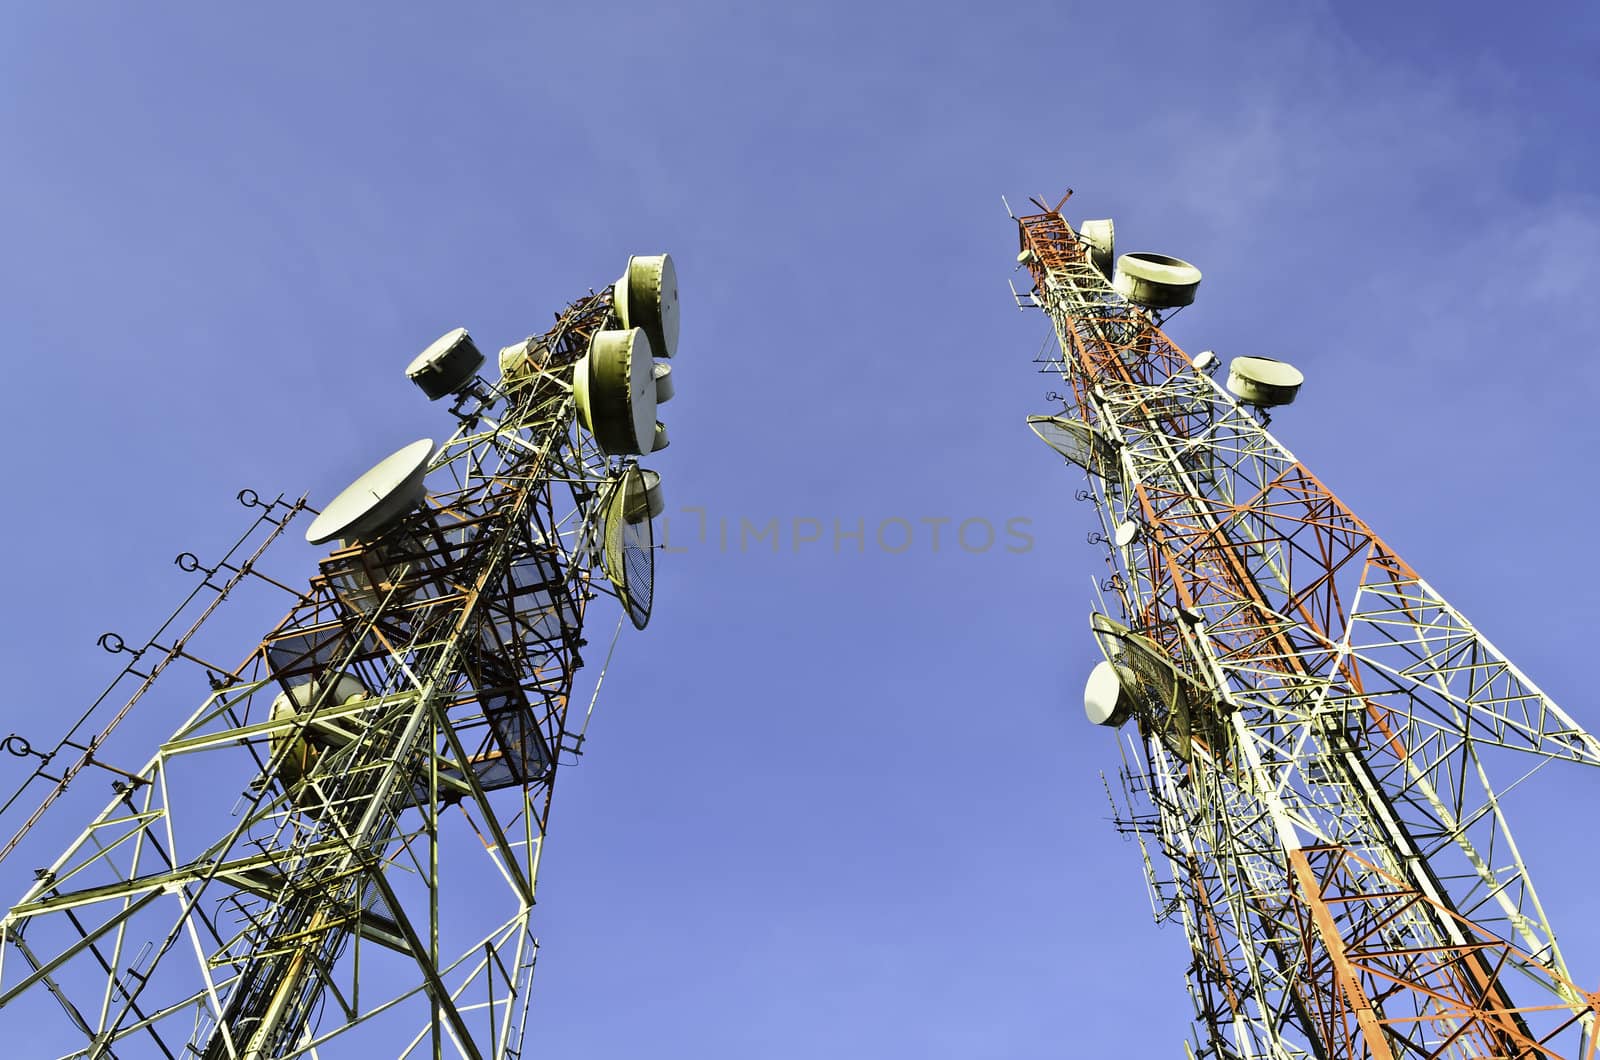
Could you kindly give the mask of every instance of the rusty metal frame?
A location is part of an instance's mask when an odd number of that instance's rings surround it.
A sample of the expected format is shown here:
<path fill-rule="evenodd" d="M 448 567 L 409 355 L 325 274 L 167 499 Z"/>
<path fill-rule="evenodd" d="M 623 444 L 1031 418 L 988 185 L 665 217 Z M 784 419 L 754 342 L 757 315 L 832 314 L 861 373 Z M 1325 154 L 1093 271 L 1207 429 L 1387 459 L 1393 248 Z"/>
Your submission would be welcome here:
<path fill-rule="evenodd" d="M 1559 1057 L 1554 1046 L 1600 1005 L 1600 993 L 1581 992 L 1583 1005 L 1575 1008 L 1562 998 L 1563 975 L 1343 847 L 1322 845 L 1291 851 L 1293 909 L 1302 942 L 1300 989 L 1317 1022 L 1323 1041 L 1336 1044 L 1334 1056 L 1395 1057 L 1390 1039 L 1429 1042 L 1432 1056 Z M 1413 927 L 1418 907 L 1430 907 L 1428 919 L 1454 919 L 1462 940 L 1442 945 L 1417 939 Z M 1510 1004 L 1511 989 L 1501 989 L 1500 979 L 1515 971 L 1541 979 L 1549 997 L 1544 1003 Z M 1591 1034 L 1581 1059 L 1593 1060 L 1597 1045 Z"/>

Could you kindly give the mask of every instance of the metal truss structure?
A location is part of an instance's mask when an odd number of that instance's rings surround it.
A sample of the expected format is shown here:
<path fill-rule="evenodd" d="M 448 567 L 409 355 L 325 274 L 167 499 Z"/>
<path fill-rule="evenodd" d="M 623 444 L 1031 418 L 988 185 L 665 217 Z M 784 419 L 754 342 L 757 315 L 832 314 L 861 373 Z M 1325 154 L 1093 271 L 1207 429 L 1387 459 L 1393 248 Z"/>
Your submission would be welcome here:
<path fill-rule="evenodd" d="M 503 353 L 498 384 L 474 376 L 450 407 L 459 426 L 427 465 L 428 501 L 379 535 L 335 547 L 303 592 L 267 577 L 256 562 L 270 542 L 307 509 L 307 503 L 240 497 L 259 511 L 254 525 L 220 563 L 208 569 L 186 553 L 179 565 L 202 574 L 202 584 L 149 644 L 134 650 L 115 638 L 103 645 L 134 657 L 110 691 L 50 753 L 13 742 L 6 748 L 41 760 L 22 793 L 43 788 L 45 799 L 0 854 L 13 855 L 76 776 L 112 770 L 115 795 L 0 921 L 0 1012 L 29 1020 L 28 1040 L 59 1057 L 264 1058 L 334 1056 L 520 1057 L 537 946 L 530 924 L 556 769 L 580 753 L 586 714 L 570 708 L 591 600 L 621 593 L 596 572 L 618 556 L 636 582 L 624 607 L 640 626 L 648 613 L 649 520 L 619 543 L 615 500 L 620 483 L 640 474 L 632 457 L 607 456 L 575 421 L 574 367 L 597 331 L 619 327 L 610 287 L 568 305 L 551 330 Z M 212 691 L 142 767 L 124 770 L 105 764 L 105 739 L 166 672 L 202 666 Z M 236 667 L 214 664 L 196 654 L 194 635 L 226 595 L 246 582 L 292 599 L 288 613 Z"/>
<path fill-rule="evenodd" d="M 1139 839 L 1158 920 L 1181 922 L 1193 955 L 1187 978 L 1197 1018 L 1193 1055 L 1218 1059 L 1594 1058 L 1600 995 L 1574 985 L 1504 812 L 1509 794 L 1554 761 L 1600 766 L 1600 741 L 1554 703 L 1267 431 L 1265 413 L 1243 405 L 1213 380 L 1214 354 L 1193 362 L 1163 333 L 1161 315 L 1124 299 L 1108 281 L 1107 252 L 1037 200 L 1041 212 L 1016 219 L 1032 289 L 1017 300 L 1048 313 L 1060 345 L 1038 362 L 1069 385 L 1057 423 L 1078 433 L 1091 487 L 1078 493 L 1097 508 L 1109 570 L 1092 630 L 1132 706 L 1123 741 L 1121 827 Z"/>

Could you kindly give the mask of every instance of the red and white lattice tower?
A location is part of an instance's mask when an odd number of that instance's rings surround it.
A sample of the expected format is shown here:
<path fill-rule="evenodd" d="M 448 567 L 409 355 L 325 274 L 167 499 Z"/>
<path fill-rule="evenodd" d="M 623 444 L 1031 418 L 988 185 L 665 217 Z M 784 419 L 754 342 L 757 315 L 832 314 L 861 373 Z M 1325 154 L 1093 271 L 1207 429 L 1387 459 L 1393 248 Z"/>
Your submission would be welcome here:
<path fill-rule="evenodd" d="M 1192 301 L 1201 275 L 1183 260 L 1141 253 L 1115 257 L 1111 221 L 1088 221 L 1075 231 L 1059 212 L 1036 201 L 1040 212 L 1018 219 L 1021 262 L 1033 280 L 1018 302 L 1043 309 L 1053 324 L 1060 350 L 1041 358 L 1042 371 L 1059 375 L 1070 391 L 1059 414 L 1029 418 L 1036 434 L 1085 471 L 1108 567 L 1091 629 L 1106 659 L 1092 673 L 1084 698 L 1091 721 L 1120 728 L 1125 806 L 1118 815 L 1142 846 L 1158 919 L 1181 922 L 1193 955 L 1187 979 L 1197 1019 L 1195 1055 L 1223 1058 L 1593 1058 L 1600 996 L 1574 984 L 1503 811 L 1502 794 L 1554 763 L 1600 766 L 1600 741 L 1561 709 L 1269 433 L 1267 409 L 1292 401 L 1302 377 L 1292 366 L 1262 358 L 1236 358 L 1221 383 L 1215 354 L 1188 357 L 1162 331 L 1163 316 Z"/>

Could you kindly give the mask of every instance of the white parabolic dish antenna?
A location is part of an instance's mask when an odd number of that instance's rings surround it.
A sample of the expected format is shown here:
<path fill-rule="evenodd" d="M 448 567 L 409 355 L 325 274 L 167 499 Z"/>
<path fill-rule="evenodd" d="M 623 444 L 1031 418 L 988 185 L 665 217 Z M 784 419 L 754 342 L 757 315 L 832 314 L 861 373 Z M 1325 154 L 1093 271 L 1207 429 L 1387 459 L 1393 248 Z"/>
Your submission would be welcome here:
<path fill-rule="evenodd" d="M 370 538 L 421 505 L 426 496 L 425 476 L 436 447 L 433 440 L 425 438 L 411 443 L 382 460 L 335 497 L 306 530 L 307 543 L 318 545 L 337 538 L 352 539 Z"/>
<path fill-rule="evenodd" d="M 1200 270 L 1184 260 L 1171 256 L 1147 252 L 1133 252 L 1121 256 L 1117 261 L 1112 283 L 1114 290 L 1128 301 L 1152 309 L 1167 309 L 1186 306 L 1194 302 L 1201 279 Z"/>
<path fill-rule="evenodd" d="M 1133 713 L 1137 702 L 1129 690 L 1136 687 L 1138 679 L 1132 672 L 1107 660 L 1102 660 L 1093 669 L 1085 685 L 1084 696 L 1085 713 L 1090 722 L 1097 725 L 1115 727 L 1122 725 Z"/>
<path fill-rule="evenodd" d="M 670 359 L 675 354 L 679 331 L 679 308 L 678 285 L 674 266 L 670 254 L 630 257 L 626 273 L 617 281 L 612 299 L 625 328 L 642 328 L 646 333 L 657 356 Z"/>
<path fill-rule="evenodd" d="M 1292 403 L 1304 379 L 1300 371 L 1287 362 L 1267 358 L 1244 356 L 1232 359 L 1226 388 L 1244 403 L 1262 406 L 1286 405 Z"/>
<path fill-rule="evenodd" d="M 635 522 L 660 516 L 664 511 L 664 497 L 659 472 L 641 468 L 643 492 L 637 497 L 627 499 L 635 505 L 624 511 L 624 518 L 631 522 Z"/>
<path fill-rule="evenodd" d="M 1090 245 L 1090 262 L 1101 274 L 1109 277 L 1113 270 L 1115 241 L 1113 219 L 1084 220 L 1081 224 L 1078 233 L 1082 241 Z"/>
<path fill-rule="evenodd" d="M 477 348 L 466 329 L 458 327 L 437 339 L 413 360 L 406 370 L 406 376 L 421 389 L 430 400 L 437 400 L 464 387 L 473 377 L 485 361 L 485 357 Z"/>
<path fill-rule="evenodd" d="M 1179 755 L 1187 761 L 1190 756 L 1191 715 L 1202 695 L 1176 667 L 1159 644 L 1102 614 L 1092 613 L 1091 630 L 1108 660 L 1119 660 L 1116 670 L 1136 676 L 1135 684 L 1124 687 L 1138 698 L 1147 697 L 1158 710 L 1158 716 L 1153 719 Z"/>
<path fill-rule="evenodd" d="M 367 698 L 368 692 L 359 680 L 348 673 L 329 674 L 318 680 L 309 680 L 298 683 L 274 698 L 268 717 L 273 722 L 291 718 L 308 709 L 320 699 L 329 706 L 337 706 Z M 286 785 L 292 787 L 310 770 L 320 752 L 321 746 L 334 746 L 325 730 L 306 730 L 299 738 L 297 747 L 280 760 L 279 773 Z M 276 759 L 283 747 L 291 742 L 291 732 L 281 732 L 268 738 L 272 756 Z"/>
<path fill-rule="evenodd" d="M 609 455 L 640 454 L 649 451 L 655 428 L 657 386 L 653 372 L 652 345 L 644 330 L 636 328 L 624 331 L 600 331 L 593 334 L 588 351 L 575 365 L 575 394 L 580 422 L 590 429 L 601 449 Z"/>

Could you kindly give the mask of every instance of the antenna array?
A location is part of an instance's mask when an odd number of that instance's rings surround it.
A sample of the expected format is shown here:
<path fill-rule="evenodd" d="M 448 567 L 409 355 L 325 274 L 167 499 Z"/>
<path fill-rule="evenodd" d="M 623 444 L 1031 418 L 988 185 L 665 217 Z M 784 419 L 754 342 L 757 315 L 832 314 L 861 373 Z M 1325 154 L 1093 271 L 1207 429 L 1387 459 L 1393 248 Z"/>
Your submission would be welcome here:
<path fill-rule="evenodd" d="M 477 374 L 485 360 L 463 328 L 441 337 L 406 372 L 430 400 L 445 401 L 457 427 L 441 445 L 424 438 L 387 457 L 327 506 L 305 530 L 308 542 L 333 544 L 304 591 L 261 575 L 255 560 L 308 505 L 248 499 L 265 511 L 227 559 L 204 574 L 211 600 L 182 635 L 157 634 L 113 686 L 132 695 L 104 697 L 53 752 L 35 752 L 39 765 L 12 802 L 42 788 L 42 803 L 0 855 L 36 849 L 34 831 L 71 783 L 94 766 L 116 773 L 114 796 L 0 921 L 0 1008 L 34 996 L 31 1055 L 254 1058 L 306 1056 L 338 1038 L 341 1055 L 519 1057 L 537 948 L 530 915 L 557 770 L 582 752 L 582 731 L 568 715 L 593 601 L 611 595 L 641 629 L 651 614 L 654 557 L 649 519 L 661 510 L 659 478 L 636 460 L 666 444 L 655 410 L 672 393 L 664 363 L 677 344 L 677 289 L 670 257 L 633 258 L 619 283 L 570 303 L 551 329 L 501 350 L 496 383 Z M 180 659 L 204 666 L 212 691 L 141 768 L 108 767 L 95 752 L 170 665 Z M 203 661 L 188 648 L 202 623 L 238 582 L 253 575 L 293 598 L 288 612 L 235 667 Z"/>
<path fill-rule="evenodd" d="M 1303 380 L 1297 369 L 1269 358 L 1235 358 L 1224 389 L 1211 378 L 1220 360 L 1208 351 L 1192 362 L 1162 331 L 1163 320 L 1193 300 L 1201 274 L 1183 260 L 1149 253 L 1112 258 L 1110 221 L 1090 221 L 1074 232 L 1059 208 L 1016 219 L 1031 287 L 1017 302 L 1046 311 L 1060 344 L 1039 366 L 1069 384 L 1062 410 L 1029 421 L 1041 438 L 1087 474 L 1108 568 L 1102 587 L 1115 613 L 1092 615 L 1091 630 L 1105 658 L 1085 688 L 1089 720 L 1123 731 L 1119 828 L 1140 842 L 1158 919 L 1181 922 L 1193 954 L 1188 980 L 1197 1021 L 1195 1056 L 1219 1058 L 1593 1057 L 1600 996 L 1574 985 L 1505 816 L 1506 792 L 1554 762 L 1600 765 L 1600 742 L 1554 703 L 1267 431 L 1268 409 L 1292 402 Z"/>

